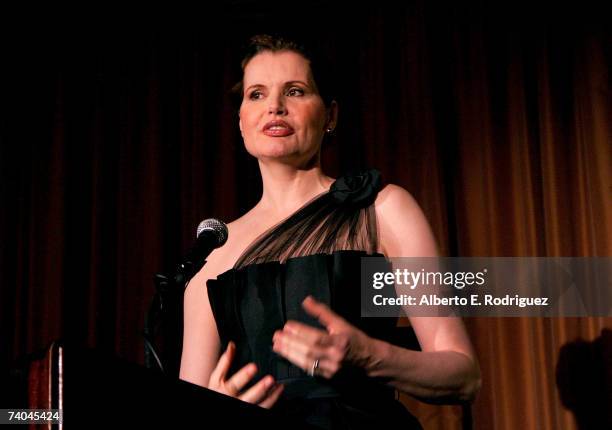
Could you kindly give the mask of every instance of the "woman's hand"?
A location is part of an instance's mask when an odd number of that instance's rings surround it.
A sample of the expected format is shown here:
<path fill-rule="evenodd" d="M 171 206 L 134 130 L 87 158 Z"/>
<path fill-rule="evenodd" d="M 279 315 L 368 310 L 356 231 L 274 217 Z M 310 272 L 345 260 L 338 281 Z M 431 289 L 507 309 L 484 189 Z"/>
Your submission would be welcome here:
<path fill-rule="evenodd" d="M 275 332 L 273 339 L 273 350 L 311 375 L 321 376 L 327 378 L 331 378 L 347 364 L 366 369 L 372 359 L 371 351 L 374 340 L 329 309 L 326 305 L 309 296 L 303 301 L 302 305 L 309 314 L 316 318 L 327 330 L 318 329 L 296 321 L 288 321 L 282 329 Z"/>
<path fill-rule="evenodd" d="M 234 356 L 235 350 L 235 343 L 229 342 L 226 350 L 220 358 L 210 377 L 208 388 L 223 394 L 269 409 L 276 403 L 284 387 L 282 384 L 275 384 L 272 376 L 268 375 L 262 379 L 246 391 L 242 392 L 243 389 L 254 376 L 257 372 L 257 368 L 254 363 L 250 363 L 244 366 L 228 379 L 227 374 Z"/>

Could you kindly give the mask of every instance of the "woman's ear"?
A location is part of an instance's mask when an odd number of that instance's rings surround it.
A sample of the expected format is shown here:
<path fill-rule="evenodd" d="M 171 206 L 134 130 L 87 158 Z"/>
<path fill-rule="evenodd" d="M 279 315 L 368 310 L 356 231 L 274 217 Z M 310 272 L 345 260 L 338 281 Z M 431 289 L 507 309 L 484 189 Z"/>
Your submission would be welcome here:
<path fill-rule="evenodd" d="M 334 131 L 337 125 L 338 117 L 338 103 L 333 99 L 327 111 L 327 120 L 325 128 L 326 132 L 330 133 Z"/>

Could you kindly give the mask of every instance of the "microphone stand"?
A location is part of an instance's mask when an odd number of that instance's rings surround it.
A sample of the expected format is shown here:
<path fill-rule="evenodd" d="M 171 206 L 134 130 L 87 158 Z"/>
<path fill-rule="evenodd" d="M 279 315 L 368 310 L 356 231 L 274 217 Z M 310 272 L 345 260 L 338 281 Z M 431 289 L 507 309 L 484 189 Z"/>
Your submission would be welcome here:
<path fill-rule="evenodd" d="M 172 336 L 182 333 L 182 315 L 178 308 L 182 305 L 182 299 L 187 283 L 206 262 L 206 260 L 201 260 L 201 265 L 194 263 L 195 259 L 189 259 L 178 265 L 174 276 L 171 277 L 160 273 L 154 275 L 155 293 L 145 317 L 144 327 L 142 332 L 144 343 L 144 359 L 145 367 L 158 370 L 165 373 L 170 370 L 165 368 L 155 346 L 159 332 L 163 329 L 166 335 L 165 340 Z M 171 328 L 170 324 L 178 324 Z"/>
<path fill-rule="evenodd" d="M 145 367 L 152 369 L 157 366 L 160 371 L 165 372 L 164 367 L 160 358 L 155 349 L 155 340 L 158 334 L 164 314 L 165 310 L 164 306 L 167 301 L 166 298 L 170 289 L 170 281 L 167 276 L 158 273 L 154 275 L 155 293 L 152 299 L 148 310 L 145 316 L 145 320 L 143 332 L 144 346 L 144 361 Z"/>
<path fill-rule="evenodd" d="M 188 253 L 186 258 L 178 265 L 173 277 L 157 273 L 154 277 L 155 293 L 145 317 L 144 327 L 142 333 L 144 341 L 144 358 L 145 366 L 150 369 L 158 367 L 161 372 L 167 372 L 174 369 L 164 368 L 162 360 L 155 347 L 155 343 L 159 330 L 163 329 L 165 335 L 163 340 L 172 340 L 182 336 L 183 325 L 182 316 L 182 306 L 184 293 L 187 283 L 206 263 L 206 259 L 212 250 L 224 244 L 227 239 L 227 227 L 219 220 L 213 218 L 202 221 L 198 227 L 196 243 Z M 164 342 L 164 356 L 169 357 L 166 341 Z M 170 356 L 172 360 L 178 356 Z M 169 363 L 174 364 L 175 360 Z M 170 353 L 174 352 L 170 348 Z"/>

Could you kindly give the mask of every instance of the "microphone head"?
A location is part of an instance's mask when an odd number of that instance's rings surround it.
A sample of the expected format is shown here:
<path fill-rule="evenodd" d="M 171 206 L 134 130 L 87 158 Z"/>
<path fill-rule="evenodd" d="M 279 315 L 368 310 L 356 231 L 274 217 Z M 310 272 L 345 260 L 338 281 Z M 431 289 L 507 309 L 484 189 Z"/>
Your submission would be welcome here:
<path fill-rule="evenodd" d="M 205 231 L 209 231 L 213 233 L 216 240 L 216 247 L 222 246 L 226 241 L 228 237 L 228 230 L 226 224 L 219 220 L 214 218 L 211 218 L 204 220 L 198 225 L 197 230 L 197 238 Z"/>

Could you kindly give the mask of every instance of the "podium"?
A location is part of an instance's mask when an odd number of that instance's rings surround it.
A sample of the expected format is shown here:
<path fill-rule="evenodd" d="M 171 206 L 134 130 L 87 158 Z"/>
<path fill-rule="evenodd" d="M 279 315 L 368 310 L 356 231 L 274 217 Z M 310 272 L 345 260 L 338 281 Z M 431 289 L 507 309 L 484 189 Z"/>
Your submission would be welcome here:
<path fill-rule="evenodd" d="M 14 393 L 26 397 L 17 407 L 37 409 L 63 409 L 63 424 L 52 426 L 58 428 L 138 428 L 167 426 L 172 429 L 189 428 L 215 428 L 230 429 L 239 427 L 274 429 L 314 429 L 304 423 L 294 422 L 278 413 L 218 393 L 117 358 L 95 350 L 76 348 L 56 342 L 49 347 L 44 356 L 29 362 L 19 384 L 27 384 L 27 391 L 21 387 Z"/>

